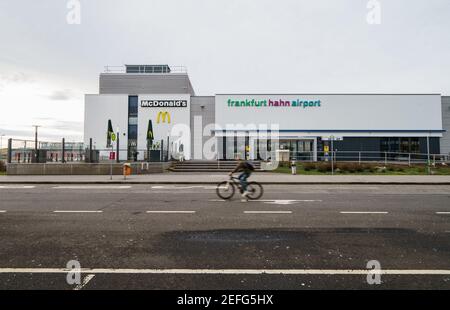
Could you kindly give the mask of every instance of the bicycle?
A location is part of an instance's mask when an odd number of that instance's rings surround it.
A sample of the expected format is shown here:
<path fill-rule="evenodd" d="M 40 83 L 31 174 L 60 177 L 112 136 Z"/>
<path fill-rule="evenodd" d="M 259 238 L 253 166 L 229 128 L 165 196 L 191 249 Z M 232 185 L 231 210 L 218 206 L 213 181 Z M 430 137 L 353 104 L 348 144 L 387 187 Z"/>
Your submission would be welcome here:
<path fill-rule="evenodd" d="M 242 195 L 243 191 L 239 178 L 230 176 L 229 180 L 221 182 L 217 185 L 216 190 L 217 195 L 221 198 L 227 200 L 232 198 L 235 192 L 235 187 L 237 187 Z M 263 189 L 262 185 L 257 182 L 252 181 L 247 183 L 247 190 L 249 193 L 247 197 L 252 200 L 256 200 L 262 197 L 263 193 Z"/>

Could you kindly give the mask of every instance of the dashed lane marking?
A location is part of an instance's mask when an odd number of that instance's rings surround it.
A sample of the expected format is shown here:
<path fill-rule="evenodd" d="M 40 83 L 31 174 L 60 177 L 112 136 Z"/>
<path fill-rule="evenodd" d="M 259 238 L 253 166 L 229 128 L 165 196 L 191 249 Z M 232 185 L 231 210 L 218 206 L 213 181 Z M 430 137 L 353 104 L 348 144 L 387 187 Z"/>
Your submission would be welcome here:
<path fill-rule="evenodd" d="M 34 186 L 21 186 L 13 185 L 10 185 L 6 186 L 0 186 L 0 189 L 32 189 L 36 187 Z"/>
<path fill-rule="evenodd" d="M 197 212 L 195 211 L 171 211 L 166 210 L 162 211 L 146 211 L 146 213 L 153 214 L 193 214 Z"/>
<path fill-rule="evenodd" d="M 388 212 L 382 211 L 342 211 L 339 213 L 344 214 L 388 214 Z"/>
<path fill-rule="evenodd" d="M 287 205 L 296 204 L 294 203 L 303 202 L 322 202 L 322 200 L 249 200 L 249 202 L 261 202 L 267 204 Z M 220 199 L 211 199 L 210 202 L 223 202 L 228 200 Z"/>
<path fill-rule="evenodd" d="M 132 187 L 130 186 L 56 186 L 52 188 L 55 189 L 128 189 Z"/>
<path fill-rule="evenodd" d="M 436 214 L 444 215 L 448 215 L 446 214 L 450 215 L 450 212 L 436 212 Z"/>
<path fill-rule="evenodd" d="M 287 205 L 295 204 L 301 202 L 322 202 L 322 200 L 259 200 L 260 201 L 267 204 Z M 257 202 L 258 200 L 254 200 L 254 202 Z"/>
<path fill-rule="evenodd" d="M 292 214 L 292 211 L 244 211 L 245 214 Z"/>
<path fill-rule="evenodd" d="M 216 189 L 216 186 L 153 186 L 150 188 L 155 189 Z"/>
<path fill-rule="evenodd" d="M 52 212 L 55 213 L 101 213 L 104 211 L 96 210 L 56 210 Z"/>
<path fill-rule="evenodd" d="M 87 269 L 85 268 L 80 270 L 80 273 L 95 274 L 210 274 L 215 275 L 219 274 L 242 275 L 278 275 L 282 274 L 293 275 L 366 275 L 371 274 L 394 275 L 450 275 L 450 269 L 384 269 L 377 270 L 367 269 L 123 269 L 101 268 Z M 6 274 L 10 273 L 15 274 L 23 273 L 48 274 L 52 274 L 67 273 L 72 271 L 71 269 L 61 268 L 0 268 L 0 274 Z"/>

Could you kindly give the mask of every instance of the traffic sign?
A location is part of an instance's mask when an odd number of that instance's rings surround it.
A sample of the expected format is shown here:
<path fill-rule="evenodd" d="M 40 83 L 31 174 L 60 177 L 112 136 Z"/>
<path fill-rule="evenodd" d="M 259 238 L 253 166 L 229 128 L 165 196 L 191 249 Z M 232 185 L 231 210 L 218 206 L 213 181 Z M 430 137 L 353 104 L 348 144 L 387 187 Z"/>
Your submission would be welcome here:
<path fill-rule="evenodd" d="M 110 152 L 109 157 L 110 160 L 115 160 L 115 152 Z"/>

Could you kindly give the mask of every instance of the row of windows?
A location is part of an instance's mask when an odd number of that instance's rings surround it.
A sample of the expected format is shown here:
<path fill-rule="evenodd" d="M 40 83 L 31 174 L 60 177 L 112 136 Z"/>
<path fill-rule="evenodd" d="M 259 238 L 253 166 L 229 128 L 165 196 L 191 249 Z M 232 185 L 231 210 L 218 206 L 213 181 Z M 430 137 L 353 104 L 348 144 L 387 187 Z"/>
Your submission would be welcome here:
<path fill-rule="evenodd" d="M 138 96 L 129 96 L 128 107 L 128 116 L 131 117 L 137 117 L 138 113 Z"/>
<path fill-rule="evenodd" d="M 407 138 L 409 137 L 401 138 L 395 138 L 389 137 L 387 138 L 382 138 L 380 148 L 382 152 L 390 152 L 413 153 L 420 153 L 420 149 L 419 138 Z"/>
<path fill-rule="evenodd" d="M 128 144 L 127 142 L 128 148 L 128 159 L 134 159 L 137 151 L 137 142 L 138 130 L 137 126 L 138 106 L 138 96 L 129 96 L 128 101 Z"/>
<path fill-rule="evenodd" d="M 142 65 L 138 66 L 127 66 L 126 69 L 126 73 L 170 73 L 171 71 L 169 66 L 165 65 Z"/>

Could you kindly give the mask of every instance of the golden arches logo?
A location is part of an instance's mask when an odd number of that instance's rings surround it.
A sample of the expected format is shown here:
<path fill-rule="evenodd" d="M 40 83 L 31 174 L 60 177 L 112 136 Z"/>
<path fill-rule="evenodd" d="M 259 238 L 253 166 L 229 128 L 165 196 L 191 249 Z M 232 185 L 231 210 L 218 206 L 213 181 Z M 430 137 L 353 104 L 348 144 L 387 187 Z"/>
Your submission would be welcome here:
<path fill-rule="evenodd" d="M 157 118 L 157 123 L 159 124 L 161 120 L 162 117 L 162 122 L 165 123 L 167 118 L 167 123 L 171 123 L 171 118 L 170 113 L 166 111 L 164 112 L 160 111 L 159 113 L 158 111 Z"/>

